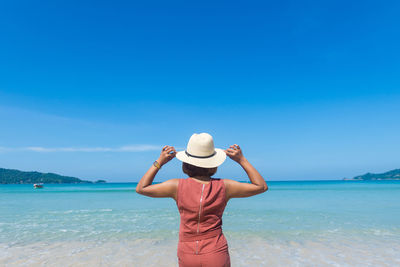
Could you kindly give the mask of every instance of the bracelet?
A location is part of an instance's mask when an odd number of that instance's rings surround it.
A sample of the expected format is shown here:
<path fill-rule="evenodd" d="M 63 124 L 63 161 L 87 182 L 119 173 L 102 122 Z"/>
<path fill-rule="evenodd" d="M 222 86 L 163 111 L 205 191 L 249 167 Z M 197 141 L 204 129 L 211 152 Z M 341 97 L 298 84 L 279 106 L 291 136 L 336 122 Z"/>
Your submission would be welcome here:
<path fill-rule="evenodd" d="M 159 164 L 157 160 L 155 162 L 154 160 L 153 166 L 157 168 L 157 169 L 161 169 L 161 165 Z"/>

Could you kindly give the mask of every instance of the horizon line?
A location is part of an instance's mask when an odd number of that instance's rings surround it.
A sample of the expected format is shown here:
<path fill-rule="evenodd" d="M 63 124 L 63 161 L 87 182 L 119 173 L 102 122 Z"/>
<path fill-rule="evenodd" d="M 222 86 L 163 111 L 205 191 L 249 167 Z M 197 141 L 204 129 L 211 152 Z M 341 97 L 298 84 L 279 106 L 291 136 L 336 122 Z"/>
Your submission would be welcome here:
<path fill-rule="evenodd" d="M 29 152 L 47 153 L 60 152 L 135 152 L 152 151 L 161 150 L 162 146 L 158 145 L 140 144 L 136 145 L 128 145 L 116 147 L 101 147 L 103 146 L 95 147 L 50 147 L 36 146 L 14 147 L 0 147 L 0 153 L 9 152 L 24 152 L 22 151 Z"/>

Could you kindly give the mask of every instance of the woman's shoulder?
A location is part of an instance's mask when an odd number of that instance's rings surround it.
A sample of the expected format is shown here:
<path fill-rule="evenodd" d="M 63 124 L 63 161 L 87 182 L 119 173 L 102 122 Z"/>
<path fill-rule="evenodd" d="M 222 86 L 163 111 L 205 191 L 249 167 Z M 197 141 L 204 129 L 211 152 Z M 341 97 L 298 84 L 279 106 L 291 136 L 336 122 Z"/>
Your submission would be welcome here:
<path fill-rule="evenodd" d="M 238 181 L 230 179 L 220 179 L 224 181 L 223 182 L 226 188 L 227 187 L 231 186 L 240 182 L 238 182 Z"/>
<path fill-rule="evenodd" d="M 174 186 L 178 186 L 179 185 L 179 181 L 182 179 L 178 178 L 173 178 L 175 179 L 170 179 L 165 181 L 164 183 L 170 185 Z"/>
<path fill-rule="evenodd" d="M 225 186 L 226 187 L 227 185 L 232 184 L 230 183 L 234 180 L 222 178 L 213 178 L 211 179 Z"/>
<path fill-rule="evenodd" d="M 211 178 L 214 180 L 218 180 L 223 182 L 226 183 L 233 180 L 229 179 L 223 178 Z"/>
<path fill-rule="evenodd" d="M 176 178 L 168 180 L 169 181 L 177 186 L 184 185 L 182 184 L 190 183 L 189 180 L 191 180 L 187 177 L 185 178 Z"/>

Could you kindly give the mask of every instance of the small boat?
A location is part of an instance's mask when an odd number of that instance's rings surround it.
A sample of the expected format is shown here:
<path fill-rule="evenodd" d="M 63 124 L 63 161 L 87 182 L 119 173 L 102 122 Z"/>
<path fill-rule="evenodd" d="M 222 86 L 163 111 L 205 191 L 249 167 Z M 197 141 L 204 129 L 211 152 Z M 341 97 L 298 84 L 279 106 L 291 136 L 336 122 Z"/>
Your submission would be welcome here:
<path fill-rule="evenodd" d="M 38 183 L 33 185 L 35 189 L 38 189 L 43 188 L 43 183 Z"/>

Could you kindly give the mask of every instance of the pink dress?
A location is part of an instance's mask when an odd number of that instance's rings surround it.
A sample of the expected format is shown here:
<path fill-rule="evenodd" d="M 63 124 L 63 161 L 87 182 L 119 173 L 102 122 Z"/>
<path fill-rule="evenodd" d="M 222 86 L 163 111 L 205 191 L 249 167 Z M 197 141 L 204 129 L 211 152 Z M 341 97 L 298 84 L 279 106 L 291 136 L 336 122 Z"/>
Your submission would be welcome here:
<path fill-rule="evenodd" d="M 177 194 L 177 206 L 181 216 L 178 249 L 177 255 L 180 267 L 193 267 L 197 266 L 208 267 L 226 267 L 230 266 L 230 260 L 227 242 L 222 232 L 222 216 L 226 205 L 225 190 L 225 185 L 223 179 L 213 179 L 207 184 L 200 183 L 191 178 L 180 179 Z"/>

